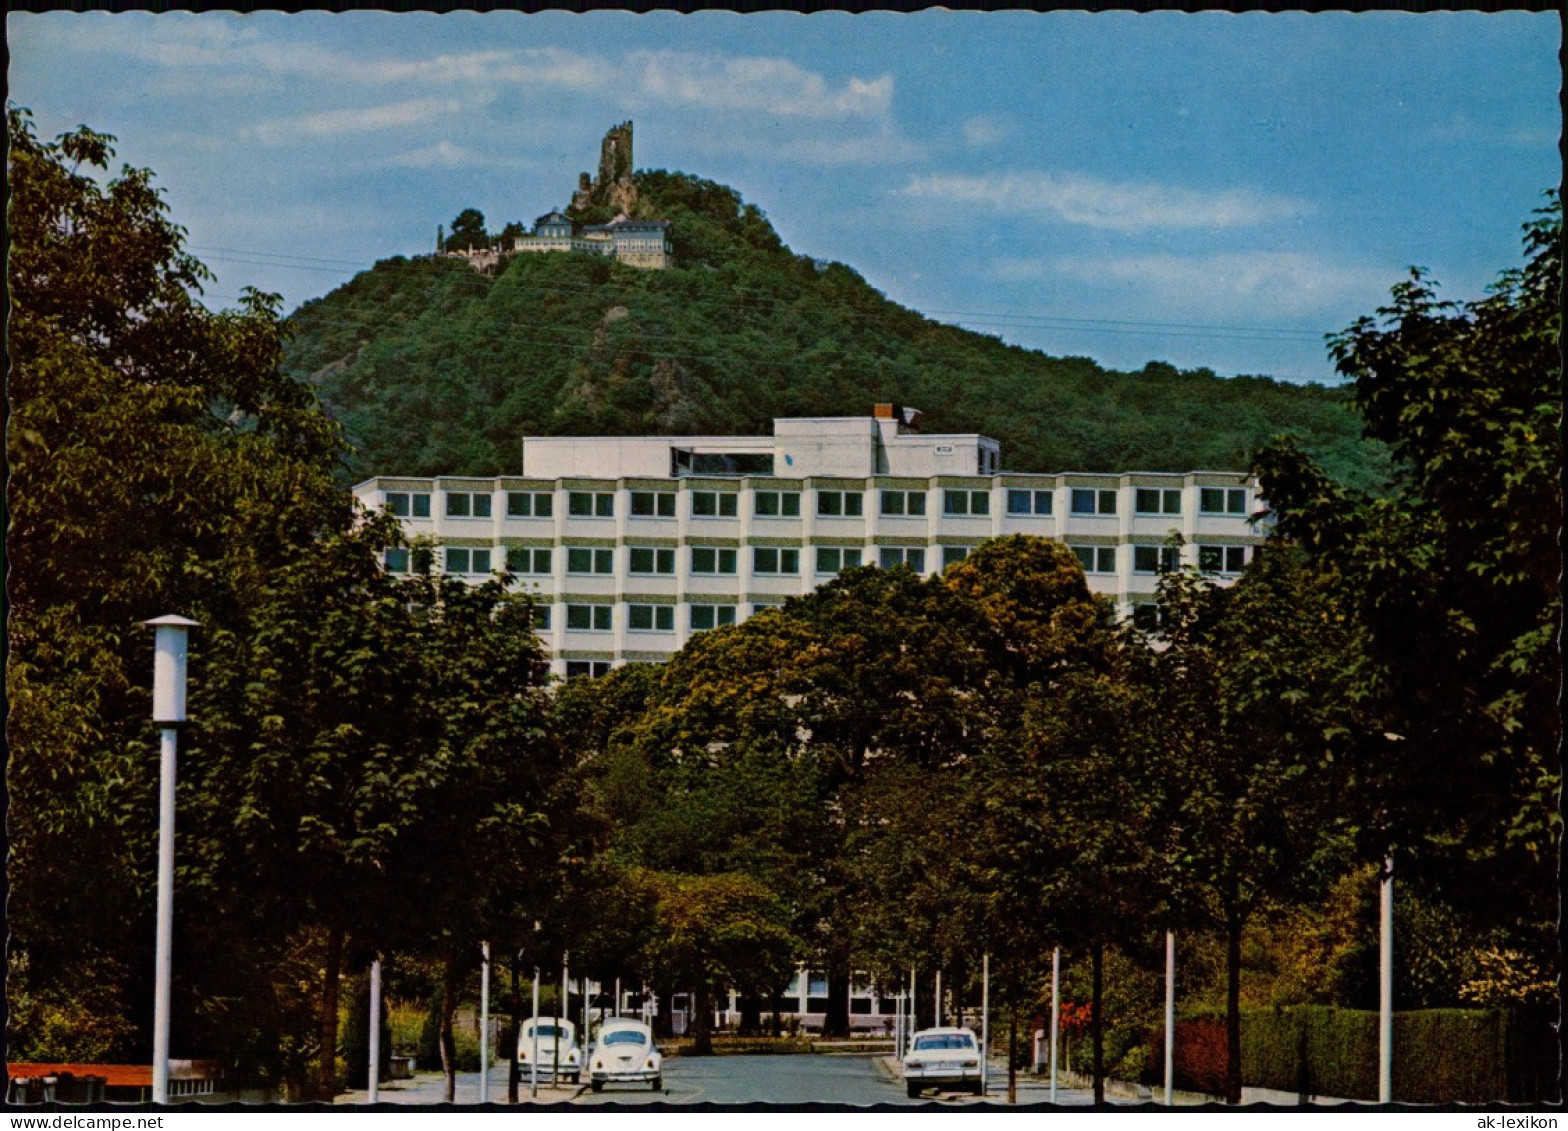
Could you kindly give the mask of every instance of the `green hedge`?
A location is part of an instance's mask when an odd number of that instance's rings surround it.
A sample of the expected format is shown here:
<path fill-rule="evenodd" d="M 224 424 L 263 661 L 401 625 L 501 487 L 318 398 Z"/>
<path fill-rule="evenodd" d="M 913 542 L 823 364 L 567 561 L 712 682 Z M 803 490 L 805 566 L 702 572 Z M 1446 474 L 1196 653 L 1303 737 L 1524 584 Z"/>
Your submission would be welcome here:
<path fill-rule="evenodd" d="M 1498 1010 L 1436 1009 L 1395 1013 L 1393 1099 L 1402 1103 L 1478 1103 L 1559 1101 L 1558 1042 L 1549 1010 Z M 1242 1064 L 1244 1085 L 1291 1093 L 1376 1102 L 1378 1089 L 1378 1013 L 1324 1006 L 1298 1006 L 1242 1013 Z M 1173 1062 L 1176 1088 L 1222 1095 L 1225 1077 L 1225 1024 L 1222 1017 L 1207 1015 L 1178 1020 Z M 1149 1064 L 1162 1063 L 1164 1035 L 1157 1029 L 1149 1036 Z"/>
<path fill-rule="evenodd" d="M 1552 1098 L 1556 1045 L 1548 1019 L 1536 1013 L 1464 1009 L 1435 1009 L 1395 1013 L 1394 1021 L 1393 1099 L 1401 1103 L 1524 1102 Z M 1378 1013 L 1323 1006 L 1300 1006 L 1244 1013 L 1242 1020 L 1242 1072 L 1247 1085 L 1311 1095 L 1370 1101 L 1378 1099 Z"/>

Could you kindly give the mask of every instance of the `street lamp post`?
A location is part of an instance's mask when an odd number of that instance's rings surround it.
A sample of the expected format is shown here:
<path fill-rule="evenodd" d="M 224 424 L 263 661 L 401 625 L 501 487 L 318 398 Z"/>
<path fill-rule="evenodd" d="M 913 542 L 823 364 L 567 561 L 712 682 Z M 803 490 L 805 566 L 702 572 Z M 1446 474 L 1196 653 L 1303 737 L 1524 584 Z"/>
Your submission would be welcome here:
<path fill-rule="evenodd" d="M 478 1087 L 478 1102 L 483 1104 L 488 1102 L 488 1082 L 490 1031 L 489 1018 L 489 991 L 491 954 L 489 941 L 484 941 L 482 945 L 481 988 L 480 1065 Z"/>
<path fill-rule="evenodd" d="M 370 969 L 369 1002 L 369 1012 L 370 1016 L 368 1040 L 369 1048 L 368 1102 L 372 1104 L 378 1102 L 381 1023 L 381 960 L 378 956 L 372 960 Z"/>
<path fill-rule="evenodd" d="M 1057 1056 L 1060 1011 L 1059 985 L 1061 948 L 1057 945 L 1053 950 L 1052 963 L 1050 1041 L 1050 1103 L 1056 1103 L 1058 1087 L 1057 1067 L 1058 1055 Z"/>
<path fill-rule="evenodd" d="M 1164 1101 L 1167 1106 L 1173 1105 L 1173 1080 L 1175 1001 L 1175 932 L 1167 929 L 1166 937 L 1165 1033 L 1164 1046 Z"/>
<path fill-rule="evenodd" d="M 982 983 L 981 1053 L 980 1057 L 981 1089 L 981 1096 L 987 1095 L 989 1040 L 989 953 L 985 952 L 983 956 Z"/>
<path fill-rule="evenodd" d="M 1380 928 L 1379 951 L 1380 960 L 1379 1011 L 1379 1103 L 1386 1104 L 1392 1103 L 1393 1019 L 1392 971 L 1393 967 L 1393 858 L 1391 853 L 1385 858 L 1380 885 Z"/>
<path fill-rule="evenodd" d="M 152 1085 L 152 1101 L 162 1105 L 168 1103 L 168 1084 L 172 942 L 175 807 L 177 751 L 177 725 L 186 721 L 187 633 L 199 622 L 170 614 L 144 622 L 155 629 L 153 720 L 161 725 L 158 863 L 155 959 L 155 986 Z"/>

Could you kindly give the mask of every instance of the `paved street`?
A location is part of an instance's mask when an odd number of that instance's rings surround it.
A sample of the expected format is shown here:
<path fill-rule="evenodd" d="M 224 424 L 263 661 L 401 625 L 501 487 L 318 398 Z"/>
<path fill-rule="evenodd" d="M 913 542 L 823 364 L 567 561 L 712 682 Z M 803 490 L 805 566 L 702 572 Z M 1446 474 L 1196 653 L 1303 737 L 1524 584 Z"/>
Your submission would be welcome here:
<path fill-rule="evenodd" d="M 963 1105 L 981 1102 L 977 1097 L 933 1092 L 916 1101 L 908 1098 L 891 1057 L 804 1054 L 672 1058 L 664 1064 L 664 1092 L 656 1093 L 642 1086 L 612 1086 L 597 1094 L 577 1086 L 541 1087 L 539 1102 L 621 1106 L 766 1103 L 788 1105 L 816 1103 L 854 1105 Z M 443 1103 L 443 1079 L 439 1073 L 419 1073 L 413 1080 L 392 1082 L 380 1088 L 380 1102 L 398 1105 L 426 1105 Z M 1048 1084 L 1019 1075 L 1019 1104 L 1041 1104 L 1049 1102 Z M 478 1102 L 478 1073 L 460 1073 L 457 1082 L 457 1104 L 470 1105 Z M 502 1105 L 506 1094 L 506 1065 L 495 1066 L 490 1073 L 489 1100 Z M 988 1103 L 1005 1104 L 1006 1076 L 1000 1065 L 994 1065 Z M 1092 1102 L 1088 1091 L 1063 1088 L 1058 1093 L 1058 1104 L 1080 1106 Z M 362 1090 L 338 1097 L 337 1104 L 364 1104 L 368 1096 Z M 524 1102 L 529 1101 L 526 1078 L 521 1093 Z"/>

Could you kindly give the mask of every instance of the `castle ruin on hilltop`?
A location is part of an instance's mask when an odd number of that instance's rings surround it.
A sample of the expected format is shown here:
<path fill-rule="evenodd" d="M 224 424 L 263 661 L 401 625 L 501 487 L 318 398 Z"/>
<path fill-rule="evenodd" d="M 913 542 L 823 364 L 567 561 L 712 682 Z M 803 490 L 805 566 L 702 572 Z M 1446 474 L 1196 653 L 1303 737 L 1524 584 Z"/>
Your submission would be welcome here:
<path fill-rule="evenodd" d="M 639 269 L 661 270 L 674 265 L 670 222 L 660 219 L 631 219 L 639 201 L 633 174 L 633 122 L 627 121 L 611 128 L 603 138 L 597 177 L 583 171 L 568 209 L 551 211 L 535 219 L 532 231 L 516 237 L 511 246 L 447 252 L 467 260 L 477 271 L 495 271 L 512 255 L 569 252 L 604 256 Z M 587 218 L 608 213 L 614 218 L 604 223 L 586 223 Z"/>

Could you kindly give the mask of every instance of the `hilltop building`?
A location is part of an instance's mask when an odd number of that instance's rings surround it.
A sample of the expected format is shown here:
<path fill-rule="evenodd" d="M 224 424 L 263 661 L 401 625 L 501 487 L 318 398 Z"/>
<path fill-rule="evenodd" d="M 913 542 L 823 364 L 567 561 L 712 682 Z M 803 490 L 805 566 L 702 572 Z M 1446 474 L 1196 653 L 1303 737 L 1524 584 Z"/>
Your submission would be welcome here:
<path fill-rule="evenodd" d="M 471 248 L 451 250 L 446 254 L 464 259 L 477 270 L 486 273 L 497 271 L 509 256 L 522 253 L 572 252 L 605 256 L 635 268 L 659 270 L 673 266 L 674 258 L 670 221 L 655 219 L 631 219 L 639 200 L 633 176 L 633 124 L 629 120 L 610 129 L 602 141 L 599 173 L 594 177 L 583 171 L 567 211 L 553 210 L 535 219 L 532 232 L 514 238 L 512 247 Z M 577 218 L 585 214 L 602 216 L 613 212 L 615 218 L 604 224 L 584 224 Z"/>
<path fill-rule="evenodd" d="M 1263 537 L 1248 520 L 1260 506 L 1255 482 L 1243 473 L 1219 471 L 1026 474 L 1002 471 L 998 441 L 979 435 L 921 434 L 918 410 L 883 404 L 869 417 L 776 419 L 771 436 L 615 437 L 531 437 L 524 439 L 522 474 L 489 478 L 379 476 L 357 484 L 353 493 L 369 508 L 385 507 L 401 520 L 408 535 L 433 545 L 433 569 L 478 580 L 504 568 L 540 600 L 538 627 L 560 676 L 600 675 L 616 664 L 666 660 L 698 632 L 739 621 L 829 581 L 843 569 L 866 564 L 936 572 L 996 535 L 1027 533 L 1063 541 L 1077 553 L 1093 590 L 1110 597 L 1131 616 L 1152 605 L 1160 572 L 1192 564 L 1225 580 L 1241 572 Z M 410 550 L 394 550 L 386 564 L 395 573 L 412 568 Z"/>
<path fill-rule="evenodd" d="M 648 269 L 665 269 L 673 263 L 673 250 L 670 238 L 670 222 L 661 220 L 630 220 L 623 215 L 604 225 L 580 225 L 563 211 L 552 211 L 536 219 L 532 233 L 516 237 L 512 251 L 518 253 L 575 252 L 608 256 L 628 265 Z"/>

